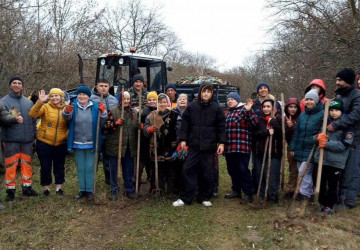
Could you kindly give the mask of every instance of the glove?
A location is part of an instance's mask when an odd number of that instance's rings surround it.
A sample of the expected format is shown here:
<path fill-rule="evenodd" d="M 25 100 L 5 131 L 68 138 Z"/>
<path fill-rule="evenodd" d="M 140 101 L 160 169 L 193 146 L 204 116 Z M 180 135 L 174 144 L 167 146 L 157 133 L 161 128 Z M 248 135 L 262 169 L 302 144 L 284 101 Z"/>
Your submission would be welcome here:
<path fill-rule="evenodd" d="M 103 103 L 99 103 L 98 109 L 100 110 L 101 114 L 104 114 L 105 112 L 105 105 Z"/>
<path fill-rule="evenodd" d="M 144 128 L 144 124 L 143 123 L 139 123 L 137 126 L 138 129 L 143 130 Z"/>
<path fill-rule="evenodd" d="M 321 148 L 325 148 L 328 138 L 328 135 L 324 134 L 319 134 L 317 137 L 317 139 L 319 143 L 319 147 Z"/>
<path fill-rule="evenodd" d="M 65 108 L 65 112 L 69 114 L 74 110 L 74 107 L 71 105 L 66 105 Z"/>
<path fill-rule="evenodd" d="M 158 132 L 158 129 L 156 127 L 152 126 L 151 126 L 147 128 L 147 132 L 151 134 L 155 132 Z"/>
<path fill-rule="evenodd" d="M 115 124 L 119 126 L 122 126 L 123 124 L 123 119 L 119 118 L 120 119 L 116 120 Z"/>

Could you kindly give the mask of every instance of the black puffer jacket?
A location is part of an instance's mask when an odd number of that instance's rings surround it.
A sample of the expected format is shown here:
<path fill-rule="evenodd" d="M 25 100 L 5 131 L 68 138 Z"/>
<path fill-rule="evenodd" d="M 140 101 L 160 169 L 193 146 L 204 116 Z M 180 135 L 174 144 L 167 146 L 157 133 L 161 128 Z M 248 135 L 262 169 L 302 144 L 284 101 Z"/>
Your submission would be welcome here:
<path fill-rule="evenodd" d="M 225 118 L 222 110 L 218 104 L 212 100 L 213 94 L 210 101 L 205 103 L 201 101 L 201 93 L 205 87 L 211 88 L 213 92 L 213 87 L 211 83 L 204 82 L 199 89 L 199 96 L 198 100 L 189 104 L 184 112 L 182 116 L 179 141 L 186 141 L 189 147 L 198 150 L 216 150 L 218 143 L 224 144 L 226 142 L 225 133 Z"/>

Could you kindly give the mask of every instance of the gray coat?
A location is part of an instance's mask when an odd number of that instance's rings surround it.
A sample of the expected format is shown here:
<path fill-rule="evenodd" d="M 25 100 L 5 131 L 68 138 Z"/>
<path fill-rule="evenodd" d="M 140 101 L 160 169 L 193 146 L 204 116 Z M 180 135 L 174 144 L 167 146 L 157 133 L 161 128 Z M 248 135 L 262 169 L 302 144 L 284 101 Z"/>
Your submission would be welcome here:
<path fill-rule="evenodd" d="M 341 130 L 338 130 L 333 133 L 328 131 L 327 134 L 329 137 L 325 147 L 324 153 L 323 164 L 324 165 L 335 167 L 340 169 L 344 169 L 349 153 L 350 147 L 353 143 L 354 135 L 352 132 L 345 132 Z M 319 156 L 319 148 L 315 151 L 314 161 L 318 164 Z M 317 136 L 314 136 L 315 141 Z"/>
<path fill-rule="evenodd" d="M 24 120 L 23 124 L 15 124 L 12 126 L 7 127 L 3 127 L 2 132 L 2 141 L 7 142 L 29 143 L 34 141 L 36 132 L 36 119 L 34 119 L 29 116 L 29 112 L 33 105 L 32 101 L 27 98 L 23 96 L 18 96 L 11 91 L 9 91 L 9 94 L 2 98 L 0 101 L 3 102 L 7 111 L 10 111 L 12 107 L 19 111 Z"/>

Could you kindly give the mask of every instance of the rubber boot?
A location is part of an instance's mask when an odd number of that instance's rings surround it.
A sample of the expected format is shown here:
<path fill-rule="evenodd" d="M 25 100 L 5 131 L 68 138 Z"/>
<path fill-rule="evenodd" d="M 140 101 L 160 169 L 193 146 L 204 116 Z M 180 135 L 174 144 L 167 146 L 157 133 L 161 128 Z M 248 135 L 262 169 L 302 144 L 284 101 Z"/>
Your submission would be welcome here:
<path fill-rule="evenodd" d="M 15 191 L 17 190 L 13 189 L 7 189 L 6 192 L 7 194 L 6 201 L 13 201 L 15 198 Z"/>

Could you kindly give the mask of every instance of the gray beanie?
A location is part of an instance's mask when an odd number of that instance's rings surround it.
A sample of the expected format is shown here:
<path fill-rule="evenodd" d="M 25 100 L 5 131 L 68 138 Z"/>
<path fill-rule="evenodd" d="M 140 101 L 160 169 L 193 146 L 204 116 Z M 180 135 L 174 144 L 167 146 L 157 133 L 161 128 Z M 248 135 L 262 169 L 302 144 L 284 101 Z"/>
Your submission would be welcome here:
<path fill-rule="evenodd" d="M 306 93 L 305 98 L 306 99 L 312 99 L 317 103 L 319 102 L 319 98 L 318 93 L 315 89 L 314 89 L 310 90 L 310 91 Z"/>

